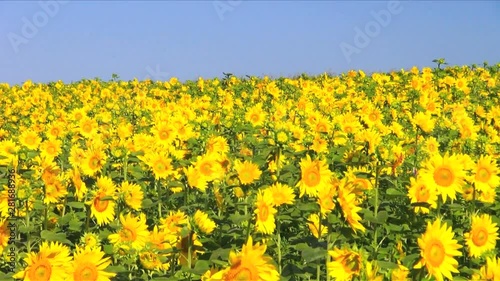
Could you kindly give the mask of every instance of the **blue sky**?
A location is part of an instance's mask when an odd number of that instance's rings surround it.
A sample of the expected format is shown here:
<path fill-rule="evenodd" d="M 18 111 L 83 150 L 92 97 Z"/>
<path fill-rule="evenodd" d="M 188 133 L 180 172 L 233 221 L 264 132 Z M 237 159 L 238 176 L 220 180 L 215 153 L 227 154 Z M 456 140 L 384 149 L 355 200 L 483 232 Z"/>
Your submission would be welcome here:
<path fill-rule="evenodd" d="M 387 71 L 415 66 L 433 66 L 432 59 L 444 58 L 452 65 L 481 64 L 486 60 L 491 64 L 500 63 L 500 2 L 496 1 L 364 1 L 248 1 L 244 0 L 198 1 L 43 1 L 0 1 L 0 82 L 21 83 L 29 79 L 38 82 L 62 80 L 68 82 L 97 77 L 107 81 L 114 72 L 125 80 L 136 78 L 141 80 L 150 77 L 156 80 L 166 80 L 173 76 L 182 80 L 222 76 L 222 72 L 229 72 L 239 76 L 252 75 L 290 76 L 302 73 L 315 74 L 326 72 L 341 73 L 355 68 L 367 71 Z"/>

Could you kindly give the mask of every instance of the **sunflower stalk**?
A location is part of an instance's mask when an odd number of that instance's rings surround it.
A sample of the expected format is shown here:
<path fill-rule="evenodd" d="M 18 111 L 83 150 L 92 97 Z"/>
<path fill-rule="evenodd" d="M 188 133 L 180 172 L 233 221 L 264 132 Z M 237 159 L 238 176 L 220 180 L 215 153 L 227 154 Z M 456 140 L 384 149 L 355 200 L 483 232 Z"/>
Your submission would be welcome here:
<path fill-rule="evenodd" d="M 277 214 L 276 212 L 277 222 L 277 244 L 278 250 L 277 248 L 278 254 L 278 272 L 281 277 L 282 269 L 282 264 L 281 243 L 281 235 L 280 230 L 281 226 L 279 218 L 279 208 L 277 208 Z M 280 158 L 280 154 L 281 152 L 279 147 L 278 147 L 275 159 L 276 167 L 276 177 L 277 177 L 276 181 L 279 182 L 280 170 L 280 164 L 279 162 Z"/>
<path fill-rule="evenodd" d="M 374 193 L 375 191 L 374 198 L 375 202 L 374 203 L 374 217 L 376 218 L 378 217 L 379 199 L 379 176 L 380 168 L 377 162 L 375 165 L 375 180 Z M 374 235 L 374 249 L 378 249 L 378 224 L 375 224 Z"/>

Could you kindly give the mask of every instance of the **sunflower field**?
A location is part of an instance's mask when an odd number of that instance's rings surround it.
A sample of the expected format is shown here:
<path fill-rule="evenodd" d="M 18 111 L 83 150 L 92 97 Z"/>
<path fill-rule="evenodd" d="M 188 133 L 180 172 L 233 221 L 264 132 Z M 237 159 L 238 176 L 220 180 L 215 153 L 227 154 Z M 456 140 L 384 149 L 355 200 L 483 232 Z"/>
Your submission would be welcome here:
<path fill-rule="evenodd" d="M 500 280 L 500 247 L 498 243 L 500 216 L 500 65 L 446 66 L 367 74 L 362 71 L 352 71 L 338 75 L 301 76 L 293 78 L 239 77 L 228 74 L 223 78 L 179 82 L 175 77 L 165 81 L 82 80 L 68 85 L 60 81 L 43 84 L 27 81 L 21 85 L 0 84 L 0 280 L 52 281 L 111 280 L 263 280 Z"/>

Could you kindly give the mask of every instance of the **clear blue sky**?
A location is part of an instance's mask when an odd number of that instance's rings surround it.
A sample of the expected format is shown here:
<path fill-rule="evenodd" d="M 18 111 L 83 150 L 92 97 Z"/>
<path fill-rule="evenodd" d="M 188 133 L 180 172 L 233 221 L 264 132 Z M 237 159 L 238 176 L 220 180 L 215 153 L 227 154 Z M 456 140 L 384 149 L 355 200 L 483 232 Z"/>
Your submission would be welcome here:
<path fill-rule="evenodd" d="M 488 62 L 492 64 L 500 62 L 500 1 L 401 1 L 396 9 L 389 9 L 387 1 L 151 1 L 68 1 L 64 2 L 42 1 L 0 1 L 0 82 L 20 83 L 28 79 L 38 82 L 62 80 L 68 82 L 97 77 L 108 81 L 115 72 L 124 80 L 149 78 L 166 80 L 175 75 L 181 80 L 222 76 L 222 72 L 230 72 L 238 76 L 249 75 L 289 76 L 302 73 L 317 74 L 327 71 L 337 73 L 355 69 L 362 69 L 368 72 L 427 66 L 433 66 L 432 59 L 444 57 L 450 64 L 459 65 Z M 377 21 L 374 14 L 380 11 L 392 17 Z M 355 41 L 355 37 L 362 37 L 356 28 L 368 36 L 369 42 Z M 345 50 L 357 50 L 349 55 Z"/>

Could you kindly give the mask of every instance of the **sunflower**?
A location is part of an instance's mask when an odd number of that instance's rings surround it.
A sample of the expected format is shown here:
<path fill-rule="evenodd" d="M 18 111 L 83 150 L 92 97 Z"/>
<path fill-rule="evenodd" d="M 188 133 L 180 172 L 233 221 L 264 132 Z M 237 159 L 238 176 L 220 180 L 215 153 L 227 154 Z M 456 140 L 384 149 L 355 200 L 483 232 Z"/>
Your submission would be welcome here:
<path fill-rule="evenodd" d="M 83 199 L 87 193 L 88 188 L 87 190 L 86 184 L 82 179 L 78 168 L 72 168 L 74 169 L 70 170 L 70 174 L 72 181 L 73 185 L 75 188 L 75 196 L 77 200 L 83 200 Z"/>
<path fill-rule="evenodd" d="M 320 223 L 320 219 L 319 215 L 314 213 L 309 215 L 307 224 L 310 231 L 313 235 L 314 237 L 319 238 L 324 236 L 328 234 L 328 227 Z M 320 234 L 319 236 L 320 232 L 321 230 L 321 236 Z"/>
<path fill-rule="evenodd" d="M 83 136 L 86 138 L 89 138 L 93 136 L 97 133 L 98 124 L 97 121 L 85 116 L 79 121 L 79 125 L 78 132 Z"/>
<path fill-rule="evenodd" d="M 427 113 L 419 112 L 414 116 L 413 121 L 413 123 L 417 125 L 423 132 L 427 133 L 431 133 L 434 129 L 436 121 L 432 118 L 431 114 Z"/>
<path fill-rule="evenodd" d="M 278 182 L 277 182 L 268 188 L 268 189 L 272 196 L 273 200 L 273 205 L 278 207 L 284 204 L 293 204 L 294 202 L 295 197 L 294 190 L 286 184 L 282 184 Z"/>
<path fill-rule="evenodd" d="M 408 276 L 410 272 L 408 268 L 400 264 L 400 261 L 398 261 L 398 267 L 393 269 L 391 272 L 391 281 L 407 281 L 411 280 L 408 278 Z"/>
<path fill-rule="evenodd" d="M 41 143 L 40 147 L 41 151 L 41 157 L 46 157 L 44 158 L 52 159 L 56 157 L 60 154 L 62 150 L 61 145 L 62 147 L 62 143 L 61 141 L 57 139 L 52 139 L 54 140 L 47 140 Z"/>
<path fill-rule="evenodd" d="M 139 157 L 143 161 L 151 168 L 156 179 L 165 179 L 171 175 L 175 175 L 174 168 L 172 164 L 172 160 L 164 152 L 160 153 L 151 151 L 147 153 L 144 157 Z"/>
<path fill-rule="evenodd" d="M 266 255 L 265 256 L 266 246 L 259 243 L 253 245 L 253 241 L 252 237 L 249 237 L 246 245 L 243 245 L 241 253 L 237 254 L 231 250 L 229 258 L 230 267 L 227 268 L 212 275 L 208 280 L 217 281 L 235 281 L 239 280 L 258 281 L 276 281 L 280 280 L 279 274 L 270 257 Z"/>
<path fill-rule="evenodd" d="M 255 227 L 257 231 L 266 234 L 272 234 L 276 228 L 275 219 L 275 215 L 277 211 L 273 206 L 273 201 L 272 194 L 267 190 L 259 190 L 257 194 L 257 199 L 255 205 L 256 222 Z"/>
<path fill-rule="evenodd" d="M 141 264 L 145 269 L 152 270 L 162 271 L 163 270 L 167 270 L 171 267 L 169 263 L 162 263 L 161 259 L 160 258 L 161 255 L 152 251 L 147 251 L 139 254 L 139 260 Z"/>
<path fill-rule="evenodd" d="M 13 277 L 16 279 L 22 279 L 25 281 L 38 281 L 61 280 L 66 280 L 67 276 L 68 265 L 71 261 L 70 252 L 68 247 L 57 242 L 48 242 L 44 241 L 41 245 L 38 253 L 31 252 L 24 259 L 24 261 L 27 265 L 25 269 L 17 273 Z"/>
<path fill-rule="evenodd" d="M 101 226 L 110 222 L 114 219 L 115 211 L 115 206 L 116 204 L 114 200 L 116 190 L 115 186 L 110 178 L 106 177 L 98 177 L 97 182 L 98 190 L 93 192 L 93 198 L 86 204 L 91 204 L 91 213 L 92 217 L 96 218 L 98 224 Z"/>
<path fill-rule="evenodd" d="M 236 160 L 234 164 L 234 169 L 237 171 L 241 184 L 245 185 L 250 184 L 255 181 L 259 179 L 262 173 L 259 169 L 257 165 L 251 162 L 247 161 L 242 162 L 238 160 Z"/>
<path fill-rule="evenodd" d="M 164 219 L 160 219 L 160 229 L 165 230 L 167 234 L 169 234 L 178 235 L 180 231 L 182 228 L 182 226 L 187 225 L 188 221 L 187 215 L 184 212 L 180 211 L 175 212 L 171 211 L 170 211 L 168 216 Z"/>
<path fill-rule="evenodd" d="M 491 156 L 482 156 L 478 161 L 475 171 L 475 175 L 473 179 L 474 184 L 477 190 L 483 191 L 500 186 L 500 177 L 498 176 L 499 170 Z"/>
<path fill-rule="evenodd" d="M 214 221 L 209 218 L 207 214 L 202 211 L 198 210 L 197 210 L 194 215 L 194 220 L 196 224 L 201 231 L 206 234 L 211 234 L 216 227 L 216 225 Z"/>
<path fill-rule="evenodd" d="M 79 147 L 75 145 L 71 147 L 70 154 L 68 158 L 69 162 L 73 168 L 80 168 L 84 161 L 86 154 L 85 156 L 85 151 Z"/>
<path fill-rule="evenodd" d="M 122 214 L 120 214 L 120 222 L 122 226 L 119 232 L 108 236 L 109 241 L 114 244 L 125 244 L 130 245 L 134 249 L 138 250 L 142 250 L 148 240 L 149 234 L 146 223 L 146 216 L 142 212 L 137 218 L 129 213 L 125 216 Z"/>
<path fill-rule="evenodd" d="M 245 116 L 245 120 L 251 123 L 254 127 L 263 125 L 266 119 L 266 113 L 262 110 L 262 106 L 261 104 L 257 104 L 249 109 L 246 113 Z"/>
<path fill-rule="evenodd" d="M 426 153 L 430 155 L 434 155 L 438 153 L 439 153 L 439 145 L 440 145 L 436 138 L 429 136 L 425 141 L 423 148 Z"/>
<path fill-rule="evenodd" d="M 328 271 L 331 277 L 335 278 L 335 280 L 350 280 L 355 277 L 359 275 L 363 266 L 362 261 L 362 257 L 360 253 L 347 249 L 341 249 L 335 248 L 328 252 L 332 259 L 334 260 L 327 263 Z"/>
<path fill-rule="evenodd" d="M 91 248 L 89 247 L 81 248 L 77 246 L 74 256 L 74 260 L 71 267 L 68 271 L 69 274 L 68 279 L 58 279 L 60 280 L 79 281 L 83 280 L 87 280 L 110 281 L 112 277 L 116 276 L 116 273 L 106 272 L 106 268 L 111 264 L 110 258 L 108 257 L 104 258 L 105 253 L 98 248 Z"/>
<path fill-rule="evenodd" d="M 207 141 L 206 145 L 207 153 L 210 154 L 216 153 L 222 155 L 226 155 L 229 151 L 229 146 L 226 139 L 222 136 L 211 136 Z"/>
<path fill-rule="evenodd" d="M 305 159 L 302 159 L 300 163 L 301 171 L 301 180 L 297 184 L 300 190 L 300 198 L 305 194 L 309 196 L 318 196 L 318 189 L 321 187 L 329 184 L 332 173 L 328 168 L 325 161 L 316 160 L 312 161 L 308 154 Z"/>
<path fill-rule="evenodd" d="M 206 180 L 208 182 L 218 179 L 222 178 L 224 174 L 222 167 L 218 161 L 217 157 L 212 154 L 207 154 L 203 156 L 198 156 L 194 166 L 196 170 L 200 172 L 201 178 Z"/>
<path fill-rule="evenodd" d="M 8 244 L 8 243 L 10 236 L 10 232 L 8 227 L 8 220 L 4 219 L 0 219 L 0 255 L 2 254 L 3 250 Z"/>
<path fill-rule="evenodd" d="M 410 180 L 410 187 L 408 191 L 408 196 L 412 203 L 428 203 L 430 207 L 420 206 L 416 206 L 414 210 L 417 213 L 421 212 L 421 213 L 425 214 L 429 213 L 429 207 L 435 209 L 437 206 L 437 201 L 438 197 L 435 188 L 430 187 L 419 177 L 416 179 L 412 177 Z"/>
<path fill-rule="evenodd" d="M 34 150 L 38 149 L 39 146 L 42 140 L 36 132 L 30 130 L 26 130 L 19 136 L 19 140 L 20 144 L 28 148 L 29 149 Z"/>
<path fill-rule="evenodd" d="M 475 280 L 479 280 L 483 281 L 487 280 L 496 281 L 500 280 L 500 258 L 496 257 L 487 257 L 486 260 L 486 265 L 482 266 L 479 273 L 477 277 L 477 279 L 472 279 Z"/>
<path fill-rule="evenodd" d="M 360 222 L 361 218 L 358 213 L 362 209 L 358 206 L 359 204 L 356 198 L 356 194 L 355 194 L 350 186 L 346 184 L 345 178 L 340 185 L 338 198 L 339 204 L 342 210 L 343 215 L 345 219 L 353 230 L 356 232 L 356 230 L 361 230 L 363 233 L 366 229 Z"/>
<path fill-rule="evenodd" d="M 99 149 L 92 148 L 84 152 L 85 158 L 83 159 L 83 163 L 81 164 L 81 168 L 83 173 L 88 176 L 93 176 L 97 173 L 101 171 L 102 168 L 106 162 L 107 158 L 105 152 Z"/>
<path fill-rule="evenodd" d="M 463 180 L 465 176 L 465 173 L 463 167 L 460 163 L 458 158 L 454 155 L 450 156 L 446 155 L 443 158 L 440 154 L 436 154 L 426 163 L 425 168 L 421 170 L 421 175 L 426 185 L 437 190 L 438 195 L 441 195 L 444 204 L 449 196 L 452 200 L 456 200 L 456 193 L 462 191 Z"/>
<path fill-rule="evenodd" d="M 80 245 L 82 245 L 84 247 L 94 248 L 95 247 L 100 247 L 101 243 L 100 240 L 99 235 L 96 234 L 91 232 L 88 232 L 84 233 L 80 240 Z"/>
<path fill-rule="evenodd" d="M 174 129 L 175 128 L 166 122 L 158 122 L 151 130 L 151 132 L 155 138 L 158 142 L 159 143 L 165 145 L 170 145 L 175 140 L 176 136 Z"/>
<path fill-rule="evenodd" d="M 120 186 L 120 191 L 122 192 L 126 205 L 134 210 L 138 211 L 140 210 L 142 205 L 142 201 L 144 197 L 143 191 L 142 191 L 140 186 L 134 183 L 129 183 L 128 181 L 124 181 Z"/>
<path fill-rule="evenodd" d="M 156 224 L 151 232 L 150 230 L 150 232 L 149 241 L 148 241 L 151 248 L 159 250 L 168 250 L 172 249 L 175 244 L 176 243 L 178 238 L 177 234 L 169 234 L 165 231 L 163 230 L 159 230 L 158 226 Z M 163 255 L 169 255 L 172 253 L 165 251 L 166 253 Z"/>
<path fill-rule="evenodd" d="M 449 228 L 446 223 L 441 224 L 441 219 L 438 218 L 434 223 L 428 222 L 427 225 L 426 231 L 418 240 L 418 244 L 421 250 L 421 255 L 422 259 L 416 264 L 414 268 L 422 268 L 424 265 L 427 269 L 429 274 L 435 277 L 437 281 L 443 281 L 443 276 L 449 279 L 453 279 L 451 272 L 458 273 L 458 261 L 453 257 L 462 255 L 459 249 L 463 247 L 458 244 L 457 240 L 453 239 L 454 234 L 450 226 Z"/>
<path fill-rule="evenodd" d="M 318 197 L 317 201 L 320 207 L 320 210 L 322 215 L 326 215 L 330 213 L 335 207 L 335 203 L 333 198 L 337 196 L 337 191 L 338 187 L 335 179 L 330 185 L 320 188 L 318 192 Z"/>
<path fill-rule="evenodd" d="M 196 188 L 202 192 L 206 192 L 207 186 L 207 181 L 205 177 L 198 171 L 198 169 L 193 166 L 190 166 L 186 168 L 184 166 L 183 170 L 185 177 L 186 175 L 187 181 L 189 186 L 192 187 Z"/>
<path fill-rule="evenodd" d="M 466 243 L 469 249 L 469 255 L 473 257 L 479 257 L 484 253 L 495 248 L 496 244 L 496 240 L 498 240 L 498 228 L 496 223 L 492 223 L 491 216 L 484 214 L 480 216 L 476 215 L 472 217 L 472 222 L 471 231 L 463 236 L 466 240 Z"/>

